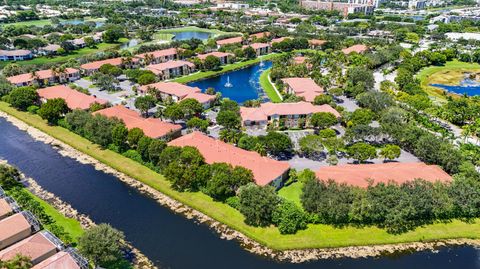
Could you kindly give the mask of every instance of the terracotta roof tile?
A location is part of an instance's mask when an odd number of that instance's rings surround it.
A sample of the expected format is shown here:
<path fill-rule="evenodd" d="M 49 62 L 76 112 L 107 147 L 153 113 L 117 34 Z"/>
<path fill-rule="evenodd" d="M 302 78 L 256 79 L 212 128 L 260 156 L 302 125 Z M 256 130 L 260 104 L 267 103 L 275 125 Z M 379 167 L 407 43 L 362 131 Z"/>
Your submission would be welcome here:
<path fill-rule="evenodd" d="M 80 269 L 80 268 L 75 261 L 70 255 L 69 253 L 62 251 L 61 251 L 34 266 L 32 269 Z"/>
<path fill-rule="evenodd" d="M 56 246 L 51 242 L 41 233 L 37 233 L 1 251 L 0 252 L 0 260 L 9 260 L 13 258 L 18 254 L 29 257 L 33 261 L 39 262 L 39 259 L 43 260 L 42 257 L 44 257 L 50 253 L 56 253 Z"/>
<path fill-rule="evenodd" d="M 103 115 L 107 117 L 115 117 L 123 121 L 125 125 L 128 129 L 137 128 L 142 129 L 145 135 L 152 138 L 160 138 L 172 132 L 175 132 L 181 130 L 181 125 L 174 124 L 162 121 L 160 119 L 152 118 L 145 118 L 141 117 L 138 113 L 125 107 L 121 105 L 117 105 L 112 107 L 100 110 L 93 113 L 94 115 L 99 114 Z"/>
<path fill-rule="evenodd" d="M 40 97 L 47 99 L 61 98 L 66 101 L 67 105 L 70 109 L 89 109 L 93 103 L 98 103 L 104 105 L 108 103 L 108 101 L 89 95 L 80 92 L 63 85 L 57 85 L 59 86 L 54 86 L 41 89 L 37 91 Z"/>
<path fill-rule="evenodd" d="M 360 53 L 362 53 L 368 50 L 368 47 L 364 45 L 360 44 L 359 44 L 343 49 L 342 48 L 342 52 L 345 54 L 349 54 L 353 52 Z"/>
<path fill-rule="evenodd" d="M 142 86 L 140 89 L 143 92 L 147 92 L 149 88 L 153 88 L 162 93 L 175 96 L 180 100 L 188 98 L 192 98 L 195 99 L 201 103 L 204 103 L 212 101 L 217 97 L 214 95 L 209 95 L 201 92 L 199 88 L 195 87 L 191 87 L 180 83 L 174 82 L 159 82 L 157 83 Z"/>
<path fill-rule="evenodd" d="M 285 78 L 281 80 L 290 87 L 294 91 L 295 95 L 300 96 L 305 98 L 305 101 L 309 102 L 313 102 L 315 97 L 324 93 L 324 89 L 318 85 L 310 78 Z"/>
<path fill-rule="evenodd" d="M 241 107 L 241 116 L 243 121 L 249 120 L 250 121 L 266 121 L 268 118 L 268 116 L 279 115 L 308 115 L 319 112 L 328 112 L 334 114 L 338 119 L 341 115 L 333 108 L 327 104 L 319 106 L 316 106 L 311 103 L 307 102 L 287 103 L 274 103 L 268 102 L 260 105 L 260 107 L 255 108 Z"/>
<path fill-rule="evenodd" d="M 1 249 L 6 246 L 3 245 L 4 241 L 8 240 L 13 237 L 14 237 L 28 229 L 32 229 L 30 224 L 21 213 L 17 213 L 0 221 L 0 249 Z M 24 238 L 19 238 L 22 239 Z"/>
<path fill-rule="evenodd" d="M 204 60 L 209 56 L 213 56 L 219 58 L 223 57 L 234 56 L 232 53 L 218 52 L 209 52 L 211 53 L 201 54 L 197 55 L 198 58 L 202 60 Z"/>
<path fill-rule="evenodd" d="M 176 55 L 177 53 L 177 49 L 175 48 L 168 48 L 170 49 L 159 50 L 151 52 L 148 52 L 136 55 L 134 56 L 136 57 L 144 59 L 146 56 L 147 55 L 151 55 L 155 58 L 158 58 L 168 56 Z"/>
<path fill-rule="evenodd" d="M 243 39 L 242 37 L 235 37 L 231 38 L 219 40 L 216 41 L 217 45 L 221 45 L 220 46 L 224 45 L 235 44 L 242 43 Z"/>
<path fill-rule="evenodd" d="M 248 151 L 239 148 L 207 136 L 199 132 L 194 132 L 178 138 L 168 143 L 171 146 L 177 146 L 181 147 L 186 146 L 192 146 L 197 148 L 204 157 L 206 162 L 210 164 L 224 162 L 232 165 L 233 166 L 240 166 L 249 169 L 253 172 L 255 182 L 259 185 L 266 185 L 277 178 L 283 175 L 290 167 L 288 163 L 274 160 L 267 157 L 263 157 L 256 152 Z"/>
<path fill-rule="evenodd" d="M 53 70 L 48 69 L 46 70 L 35 71 L 35 73 L 36 77 L 33 77 L 31 72 L 9 77 L 6 79 L 13 84 L 26 83 L 32 82 L 36 79 L 40 79 L 41 80 L 53 78 L 54 76 L 58 76 L 60 74 L 54 74 Z M 72 68 L 66 68 L 65 70 L 65 74 L 73 74 L 79 72 L 79 70 Z"/>
<path fill-rule="evenodd" d="M 367 179 L 372 179 L 376 183 L 393 181 L 399 184 L 419 178 L 432 182 L 437 181 L 448 182 L 452 180 L 452 177 L 442 170 L 439 166 L 426 164 L 421 162 L 417 163 L 393 163 L 369 164 L 360 164 L 356 165 L 352 164 L 323 167 L 316 172 L 317 179 L 325 180 L 331 179 L 339 183 L 347 183 L 347 184 L 364 188 L 368 187 L 368 183 Z"/>

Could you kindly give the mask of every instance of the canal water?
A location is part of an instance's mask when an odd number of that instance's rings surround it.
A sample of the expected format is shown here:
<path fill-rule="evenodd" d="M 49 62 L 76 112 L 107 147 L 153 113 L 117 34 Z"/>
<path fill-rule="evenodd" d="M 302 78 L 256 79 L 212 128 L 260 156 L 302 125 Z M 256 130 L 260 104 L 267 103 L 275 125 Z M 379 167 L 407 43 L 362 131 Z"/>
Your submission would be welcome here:
<path fill-rule="evenodd" d="M 340 259 L 322 260 L 301 264 L 278 263 L 269 259 L 251 254 L 241 248 L 237 242 L 220 239 L 216 233 L 206 226 L 185 218 L 160 205 L 154 200 L 142 194 L 118 180 L 114 176 L 95 170 L 93 166 L 80 163 L 73 159 L 61 156 L 52 146 L 36 141 L 27 134 L 0 117 L 0 158 L 5 159 L 11 164 L 16 166 L 27 175 L 35 179 L 42 187 L 58 196 L 80 212 L 88 215 L 97 223 L 108 223 L 124 232 L 128 240 L 161 268 L 226 269 L 248 269 L 252 268 L 271 269 L 321 268 L 370 269 L 378 268 L 385 269 L 439 269 L 454 268 L 471 269 L 480 268 L 480 250 L 468 247 L 443 248 L 438 253 L 426 252 L 419 252 L 389 257 L 358 259 Z"/>
<path fill-rule="evenodd" d="M 223 98 L 228 98 L 235 101 L 240 104 L 248 100 L 254 100 L 260 98 L 265 100 L 269 100 L 264 93 L 262 88 L 260 85 L 260 74 L 272 66 L 272 62 L 268 61 L 250 66 L 245 68 L 230 72 L 225 73 L 221 75 L 206 79 L 189 83 L 187 84 L 190 86 L 197 87 L 204 91 L 210 87 L 213 87 L 216 91 L 221 93 Z M 226 86 L 227 82 L 231 82 L 231 87 Z"/>

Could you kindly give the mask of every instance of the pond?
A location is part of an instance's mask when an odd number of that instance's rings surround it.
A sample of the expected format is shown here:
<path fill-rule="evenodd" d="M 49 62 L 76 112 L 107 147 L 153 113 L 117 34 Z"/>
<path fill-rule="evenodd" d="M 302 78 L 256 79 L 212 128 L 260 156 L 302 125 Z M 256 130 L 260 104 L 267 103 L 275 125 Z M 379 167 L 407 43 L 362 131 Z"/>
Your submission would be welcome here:
<path fill-rule="evenodd" d="M 187 84 L 190 86 L 197 87 L 204 91 L 210 87 L 214 88 L 216 91 L 221 93 L 224 98 L 228 98 L 235 101 L 240 104 L 248 100 L 260 99 L 264 100 L 268 100 L 260 84 L 260 74 L 272 66 L 272 62 L 268 61 L 268 62 L 259 63 L 245 68 L 225 73 L 221 75 L 206 79 L 189 83 Z M 227 82 L 231 83 L 232 87 L 226 87 Z"/>
<path fill-rule="evenodd" d="M 82 19 L 72 19 L 68 20 L 63 20 L 59 22 L 63 25 L 69 24 L 74 25 L 76 25 L 83 24 L 87 22 L 94 22 L 97 28 L 102 26 L 106 23 L 103 21 L 90 21 L 86 20 L 86 21 Z"/>
<path fill-rule="evenodd" d="M 174 35 L 173 40 L 185 40 L 194 39 L 192 38 L 203 40 L 207 40 L 212 34 L 207 32 L 193 31 L 181 31 L 179 32 L 169 32 L 169 33 Z"/>
<path fill-rule="evenodd" d="M 262 257 L 254 255 L 242 249 L 237 242 L 220 239 L 218 235 L 205 225 L 197 223 L 158 204 L 154 199 L 142 194 L 135 189 L 123 183 L 112 175 L 96 170 L 94 166 L 81 163 L 73 159 L 60 155 L 52 146 L 36 141 L 27 134 L 0 117 L 0 158 L 5 159 L 11 164 L 17 167 L 28 176 L 34 178 L 43 188 L 56 195 L 82 213 L 87 215 L 97 223 L 105 222 L 124 232 L 128 241 L 153 261 L 158 268 L 168 268 L 181 269 L 185 268 L 234 269 L 256 268 L 269 269 L 314 269 L 318 268 L 339 269 L 373 269 L 377 268 L 400 269 L 410 268 L 427 269 L 446 269 L 450 268 L 479 269 L 480 250 L 468 246 L 443 248 L 434 253 L 428 251 L 411 253 L 387 257 L 356 259 L 331 259 L 299 264 L 281 263 Z"/>
<path fill-rule="evenodd" d="M 120 47 L 120 49 L 126 49 L 137 46 L 139 44 L 139 40 L 134 38 L 132 39 L 131 39 L 127 42 L 123 43 Z"/>
<path fill-rule="evenodd" d="M 466 94 L 468 96 L 475 96 L 480 95 L 480 82 L 474 80 L 469 78 L 465 78 L 465 79 L 461 81 L 459 85 L 455 85 L 433 84 L 429 84 L 432 86 L 440 88 L 445 90 L 451 93 L 454 93 L 462 95 Z"/>

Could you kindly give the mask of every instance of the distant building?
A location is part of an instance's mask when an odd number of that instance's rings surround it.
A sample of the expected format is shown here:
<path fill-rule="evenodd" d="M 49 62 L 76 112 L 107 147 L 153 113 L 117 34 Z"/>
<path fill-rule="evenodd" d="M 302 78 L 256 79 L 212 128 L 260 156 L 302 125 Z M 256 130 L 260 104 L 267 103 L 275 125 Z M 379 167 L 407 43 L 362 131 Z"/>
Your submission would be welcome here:
<path fill-rule="evenodd" d="M 39 53 L 43 55 L 53 55 L 57 54 L 58 50 L 62 47 L 60 45 L 54 44 L 50 44 L 46 46 L 39 49 Z"/>
<path fill-rule="evenodd" d="M 234 38 L 230 38 L 219 40 L 216 41 L 216 42 L 219 47 L 222 46 L 227 45 L 238 44 L 242 44 L 243 40 L 243 37 L 232 37 Z"/>
<path fill-rule="evenodd" d="M 354 52 L 360 54 L 365 52 L 368 51 L 369 48 L 366 46 L 361 44 L 357 44 L 347 48 L 343 49 L 342 50 L 343 53 L 347 55 Z"/>
<path fill-rule="evenodd" d="M 97 61 L 92 62 L 84 64 L 80 66 L 86 75 L 90 75 L 99 70 L 102 65 L 109 64 L 119 67 L 129 68 L 133 68 L 138 67 L 139 63 L 139 59 L 137 58 L 127 58 L 117 57 L 119 58 L 115 58 Z"/>
<path fill-rule="evenodd" d="M 311 40 L 308 40 L 309 45 L 312 49 L 323 46 L 323 45 L 327 43 L 327 41 L 325 40 L 313 39 L 309 39 Z"/>
<path fill-rule="evenodd" d="M 304 98 L 306 102 L 313 102 L 316 96 L 324 94 L 324 89 L 318 85 L 310 78 L 285 78 L 281 80 L 285 86 L 285 91 L 289 94 L 293 94 L 300 97 Z"/>
<path fill-rule="evenodd" d="M 284 179 L 287 177 L 290 167 L 287 162 L 278 161 L 262 156 L 256 152 L 244 150 L 216 139 L 210 137 L 200 132 L 193 132 L 191 133 L 173 140 L 168 143 L 169 146 L 180 146 L 178 147 L 191 146 L 197 148 L 204 158 L 206 163 L 210 164 L 223 162 L 234 166 L 240 166 L 252 171 L 255 183 L 260 186 L 271 185 L 277 188 L 281 187 Z"/>
<path fill-rule="evenodd" d="M 0 61 L 17 61 L 28 60 L 33 58 L 33 55 L 31 51 L 29 50 L 0 50 Z"/>
<path fill-rule="evenodd" d="M 135 55 L 135 57 L 141 59 L 142 64 L 156 64 L 163 63 L 169 61 L 178 59 L 178 53 L 176 48 L 168 48 L 170 49 L 159 50 L 151 52 L 142 53 L 142 54 Z"/>
<path fill-rule="evenodd" d="M 480 40 L 480 33 L 456 33 L 452 32 L 450 33 L 445 33 L 445 36 L 449 39 L 453 41 L 457 41 L 461 39 L 470 40 Z"/>
<path fill-rule="evenodd" d="M 238 10 L 247 9 L 249 8 L 249 4 L 244 3 L 232 2 L 225 2 L 221 3 L 217 3 L 217 9 L 231 9 Z"/>
<path fill-rule="evenodd" d="M 191 98 L 196 100 L 203 105 L 204 108 L 209 108 L 214 103 L 216 99 L 216 95 L 211 95 L 202 93 L 200 89 L 196 87 L 192 87 L 182 84 L 174 82 L 160 82 L 156 83 L 143 86 L 140 89 L 141 92 L 146 93 L 150 90 L 155 90 L 160 94 L 160 98 L 163 100 L 171 99 L 174 102 L 179 102 L 185 99 Z"/>
<path fill-rule="evenodd" d="M 257 57 L 263 55 L 267 54 L 271 52 L 271 45 L 267 43 L 253 43 L 249 45 L 244 45 L 242 48 L 244 49 L 248 47 L 252 47 L 255 51 Z"/>
<path fill-rule="evenodd" d="M 259 126 L 265 128 L 269 125 L 276 127 L 278 127 L 282 121 L 285 127 L 290 128 L 294 128 L 298 127 L 302 124 L 309 127 L 310 120 L 310 116 L 315 113 L 322 112 L 332 113 L 335 117 L 340 118 L 340 114 L 333 108 L 329 105 L 316 106 L 308 102 L 286 103 L 269 103 L 263 103 L 258 107 L 241 107 L 240 112 L 242 120 L 242 125 L 247 126 Z"/>
<path fill-rule="evenodd" d="M 224 65 L 229 63 L 231 58 L 234 57 L 234 54 L 230 53 L 222 52 L 211 52 L 209 53 L 196 55 L 198 56 L 196 57 L 203 61 L 209 56 L 213 56 L 220 59 L 221 64 Z"/>
<path fill-rule="evenodd" d="M 191 74 L 195 69 L 195 65 L 191 62 L 180 60 L 173 60 L 157 64 L 149 65 L 146 68 L 156 74 L 160 79 L 165 80 L 176 77 Z"/>
<path fill-rule="evenodd" d="M 50 99 L 59 98 L 64 99 L 69 109 L 80 109 L 85 110 L 89 109 L 92 104 L 97 103 L 103 105 L 108 104 L 108 101 L 89 95 L 80 92 L 63 85 L 55 86 L 44 88 L 37 91 L 42 101 L 46 101 Z"/>
<path fill-rule="evenodd" d="M 115 117 L 123 121 L 125 125 L 128 129 L 137 128 L 141 129 L 144 132 L 145 136 L 155 139 L 169 139 L 174 138 L 180 136 L 181 129 L 182 129 L 181 125 L 174 124 L 166 122 L 156 118 L 145 118 L 141 117 L 138 113 L 125 107 L 121 105 L 114 106 L 100 110 L 93 113 L 94 115 L 99 114 L 111 118 Z"/>
<path fill-rule="evenodd" d="M 428 165 L 422 162 L 416 163 L 402 163 L 390 162 L 392 163 L 368 164 L 353 164 L 330 166 L 320 168 L 316 173 L 317 178 L 324 181 L 331 179 L 338 183 L 346 183 L 346 184 L 364 188 L 368 187 L 370 179 L 374 184 L 383 183 L 387 183 L 390 181 L 400 184 L 417 179 L 423 179 L 430 182 L 440 181 L 441 182 L 450 182 L 453 178 L 436 165 Z"/>
<path fill-rule="evenodd" d="M 345 18 L 350 14 L 362 14 L 369 15 L 373 14 L 375 7 L 373 4 L 358 4 L 354 3 L 336 2 L 319 1 L 311 0 L 301 0 L 300 3 L 301 6 L 308 9 L 324 10 L 331 11 L 339 11 Z"/>
<path fill-rule="evenodd" d="M 72 82 L 76 80 L 80 79 L 80 74 L 79 70 L 72 68 L 67 68 L 62 72 L 55 72 L 51 69 L 32 72 L 14 76 L 8 77 L 7 78 L 8 81 L 13 84 L 20 87 L 21 86 L 37 85 L 41 86 L 48 85 L 55 83 L 63 83 Z"/>

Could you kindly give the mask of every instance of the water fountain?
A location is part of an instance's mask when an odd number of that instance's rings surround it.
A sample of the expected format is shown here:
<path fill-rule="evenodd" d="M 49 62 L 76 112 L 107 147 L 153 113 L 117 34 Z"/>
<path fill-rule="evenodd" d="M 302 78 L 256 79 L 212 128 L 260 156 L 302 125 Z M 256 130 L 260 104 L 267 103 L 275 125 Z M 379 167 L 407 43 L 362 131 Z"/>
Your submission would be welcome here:
<path fill-rule="evenodd" d="M 233 85 L 234 84 L 230 83 L 229 76 L 227 77 L 227 81 L 224 85 L 224 87 L 229 88 L 233 87 Z"/>

